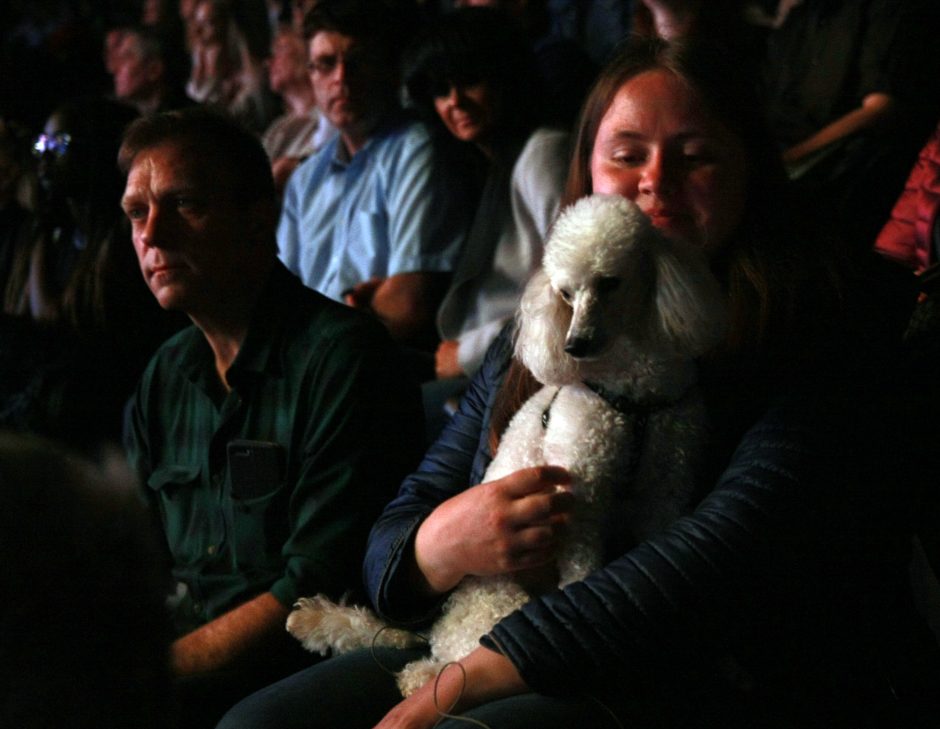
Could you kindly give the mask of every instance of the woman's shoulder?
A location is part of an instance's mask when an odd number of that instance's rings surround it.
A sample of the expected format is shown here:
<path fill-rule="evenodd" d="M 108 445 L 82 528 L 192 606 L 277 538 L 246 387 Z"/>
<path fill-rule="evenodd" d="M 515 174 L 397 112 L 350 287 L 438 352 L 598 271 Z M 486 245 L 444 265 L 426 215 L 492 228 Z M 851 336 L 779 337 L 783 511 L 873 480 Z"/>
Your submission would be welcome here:
<path fill-rule="evenodd" d="M 516 164 L 517 169 L 521 166 L 525 167 L 531 165 L 537 169 L 540 164 L 552 163 L 566 166 L 570 151 L 570 133 L 562 129 L 551 127 L 538 127 L 530 134 L 523 147 Z"/>

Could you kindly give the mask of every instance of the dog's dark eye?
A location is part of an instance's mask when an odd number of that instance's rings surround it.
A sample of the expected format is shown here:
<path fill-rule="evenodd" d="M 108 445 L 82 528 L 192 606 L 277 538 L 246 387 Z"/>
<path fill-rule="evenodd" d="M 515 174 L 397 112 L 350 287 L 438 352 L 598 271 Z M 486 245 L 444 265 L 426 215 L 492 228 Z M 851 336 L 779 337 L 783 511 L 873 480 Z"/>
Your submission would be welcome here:
<path fill-rule="evenodd" d="M 564 301 L 570 302 L 572 298 L 570 291 L 563 289 L 559 289 L 559 292 Z"/>
<path fill-rule="evenodd" d="M 599 279 L 597 282 L 597 289 L 600 294 L 608 294 L 618 289 L 622 283 L 622 279 L 615 277 L 605 277 Z"/>

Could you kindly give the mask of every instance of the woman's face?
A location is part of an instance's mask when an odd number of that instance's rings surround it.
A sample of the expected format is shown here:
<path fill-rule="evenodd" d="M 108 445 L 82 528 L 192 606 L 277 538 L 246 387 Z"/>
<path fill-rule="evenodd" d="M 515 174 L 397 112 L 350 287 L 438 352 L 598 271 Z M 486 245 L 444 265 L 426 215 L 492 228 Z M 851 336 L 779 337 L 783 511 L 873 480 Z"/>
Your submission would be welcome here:
<path fill-rule="evenodd" d="M 478 82 L 473 84 L 459 85 L 450 84 L 448 94 L 434 97 L 434 106 L 448 131 L 461 141 L 479 144 L 486 144 L 494 128 L 495 105 L 491 88 L 487 82 Z"/>
<path fill-rule="evenodd" d="M 636 202 L 658 228 L 666 233 L 703 247 L 709 255 L 719 251 L 738 225 L 743 215 L 748 177 L 744 148 L 740 139 L 706 111 L 700 97 L 675 75 L 663 70 L 652 70 L 637 75 L 620 88 L 599 125 L 590 162 L 593 193 L 619 194 Z"/>
<path fill-rule="evenodd" d="M 222 42 L 222 30 L 219 10 L 214 2 L 203 0 L 195 6 L 192 23 L 195 36 L 204 46 Z"/>
<path fill-rule="evenodd" d="M 310 83 L 306 67 L 307 55 L 307 49 L 303 37 L 291 30 L 285 30 L 278 33 L 272 44 L 272 49 L 268 67 L 269 87 L 276 93 L 280 93 L 294 85 L 304 85 Z"/>
<path fill-rule="evenodd" d="M 43 130 L 43 136 L 48 140 L 52 140 L 53 144 L 48 144 L 49 149 L 40 155 L 37 165 L 37 175 L 40 186 L 48 194 L 67 193 L 76 184 L 77 172 L 75 168 L 73 147 L 76 141 L 72 139 L 71 130 L 60 113 L 54 112 L 48 119 Z"/>

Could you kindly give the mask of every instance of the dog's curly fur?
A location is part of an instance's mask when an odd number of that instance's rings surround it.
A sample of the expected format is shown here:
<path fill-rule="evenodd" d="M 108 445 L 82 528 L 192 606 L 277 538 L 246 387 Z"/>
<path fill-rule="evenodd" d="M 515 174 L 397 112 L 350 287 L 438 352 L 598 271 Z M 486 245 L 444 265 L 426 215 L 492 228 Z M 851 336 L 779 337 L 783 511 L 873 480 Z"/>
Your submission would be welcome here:
<path fill-rule="evenodd" d="M 629 528 L 631 540 L 643 540 L 667 526 L 691 507 L 695 476 L 704 446 L 704 409 L 695 387 L 696 359 L 720 341 L 725 328 L 724 300 L 701 252 L 657 232 L 635 204 L 619 196 L 594 195 L 578 201 L 558 218 L 548 241 L 542 267 L 526 287 L 517 318 L 516 355 L 544 387 L 523 404 L 507 428 L 483 481 L 491 481 L 523 468 L 550 463 L 568 468 L 578 505 L 557 560 L 557 587 L 581 579 L 602 564 L 602 546 L 613 529 Z M 466 577 L 449 597 L 429 636 L 432 657 L 408 665 L 398 674 L 398 685 L 406 697 L 438 673 L 445 663 L 465 657 L 496 622 L 532 597 L 517 578 Z M 288 630 L 312 650 L 324 653 L 370 645 L 383 624 L 369 612 L 318 599 L 301 601 L 288 620 Z M 404 645 L 407 633 L 384 631 L 377 641 L 380 645 Z"/>

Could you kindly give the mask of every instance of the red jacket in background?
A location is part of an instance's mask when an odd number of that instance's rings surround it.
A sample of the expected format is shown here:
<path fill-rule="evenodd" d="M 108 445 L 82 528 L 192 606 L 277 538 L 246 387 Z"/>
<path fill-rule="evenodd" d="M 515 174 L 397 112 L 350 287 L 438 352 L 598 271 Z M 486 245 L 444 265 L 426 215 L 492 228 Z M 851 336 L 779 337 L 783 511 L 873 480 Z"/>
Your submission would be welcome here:
<path fill-rule="evenodd" d="M 934 262 L 931 250 L 931 232 L 940 204 L 940 124 L 922 149 L 905 185 L 904 191 L 894 206 L 890 218 L 878 236 L 875 245 L 875 250 L 883 255 L 906 265 L 919 272 Z"/>

